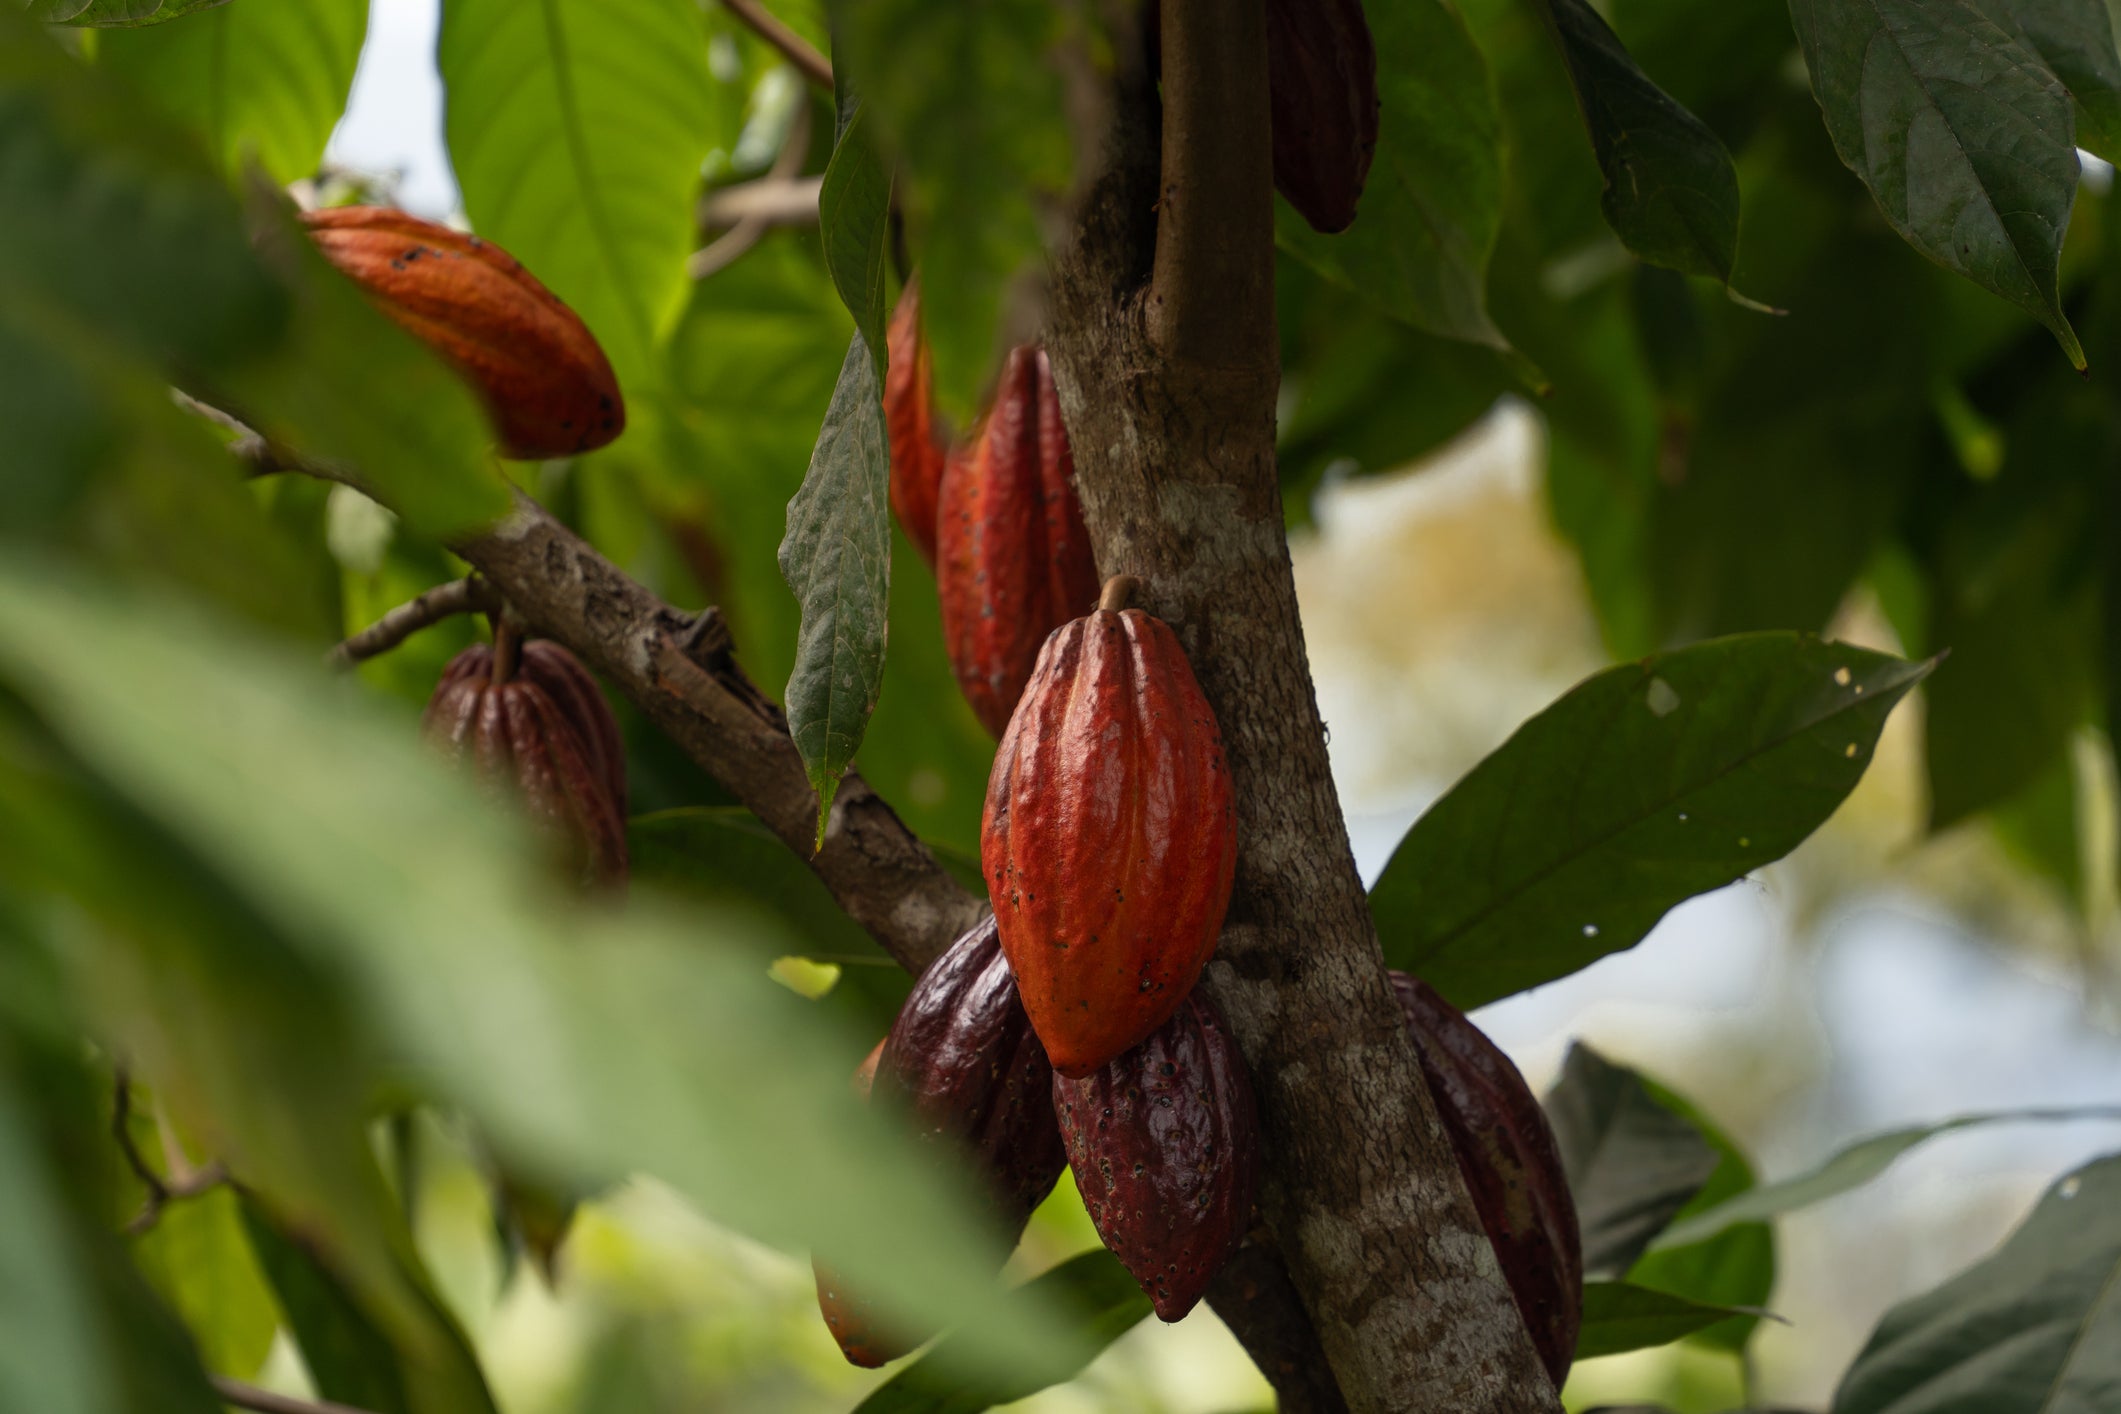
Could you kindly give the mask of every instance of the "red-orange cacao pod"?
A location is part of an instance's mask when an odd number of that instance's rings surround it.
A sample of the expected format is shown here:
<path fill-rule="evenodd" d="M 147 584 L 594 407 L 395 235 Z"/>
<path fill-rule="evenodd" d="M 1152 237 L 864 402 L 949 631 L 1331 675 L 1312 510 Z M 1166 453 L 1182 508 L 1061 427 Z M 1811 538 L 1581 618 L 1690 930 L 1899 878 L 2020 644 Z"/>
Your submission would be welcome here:
<path fill-rule="evenodd" d="M 1556 1389 L 1562 1387 L 1574 1355 L 1581 1318 L 1582 1266 L 1579 1224 L 1556 1141 L 1543 1110 L 1514 1063 L 1471 1021 L 1421 980 L 1393 970 L 1390 979 L 1408 1023 L 1422 1070 L 1465 1182 L 1529 1332 Z"/>
<path fill-rule="evenodd" d="M 882 399 L 890 451 L 889 501 L 904 532 L 932 567 L 937 561 L 938 497 L 948 448 L 934 409 L 929 352 L 920 330 L 917 282 L 906 283 L 887 329 L 887 368 Z"/>
<path fill-rule="evenodd" d="M 1194 1306 L 1249 1230 L 1259 1163 L 1254 1091 L 1241 1054 L 1218 1013 L 1202 992 L 1194 991 L 1167 1022 L 1142 1042 L 1085 1079 L 1055 1078 L 1052 1098 L 1079 1192 L 1103 1241 L 1141 1285 L 1162 1321 L 1176 1322 Z"/>
<path fill-rule="evenodd" d="M 951 450 L 939 489 L 937 577 L 944 637 L 960 687 L 981 722 L 997 737 L 1004 731 L 1048 633 L 1090 607 L 1099 593 L 1095 564 L 1072 478 L 1072 458 L 1047 357 L 1042 349 L 1026 346 L 1012 351 L 1005 363 L 993 405 L 971 439 Z"/>
<path fill-rule="evenodd" d="M 523 644 L 512 671 L 505 668 L 496 682 L 493 648 L 476 644 L 453 658 L 429 703 L 423 720 L 427 734 L 459 753 L 470 756 L 489 780 L 511 784 L 533 814 L 564 840 L 570 860 L 586 878 L 605 883 L 622 882 L 628 871 L 624 758 L 617 725 L 593 680 L 565 648 L 543 639 Z"/>
<path fill-rule="evenodd" d="M 982 833 L 982 860 L 1005 953 L 1031 1021 L 1057 1072 L 1075 1078 L 1095 1072 L 1171 1018 L 1215 948 L 1232 889 L 1237 851 L 1233 800 L 1217 722 L 1170 627 L 1145 611 L 1099 609 L 1051 634 L 1001 743 L 990 776 Z"/>
<path fill-rule="evenodd" d="M 1375 48 L 1360 0 L 1267 0 L 1266 12 L 1273 165 L 1276 187 L 1311 226 L 1324 233 L 1339 232 L 1352 224 L 1379 136 L 1380 109 Z"/>
<path fill-rule="evenodd" d="M 625 416 L 621 391 L 607 358 L 585 324 L 517 260 L 489 241 L 386 207 L 342 207 L 304 213 L 303 221 L 325 258 L 357 283 L 384 314 L 433 348 L 475 387 L 496 424 L 502 455 L 524 459 L 565 456 L 603 446 L 623 432 Z"/>

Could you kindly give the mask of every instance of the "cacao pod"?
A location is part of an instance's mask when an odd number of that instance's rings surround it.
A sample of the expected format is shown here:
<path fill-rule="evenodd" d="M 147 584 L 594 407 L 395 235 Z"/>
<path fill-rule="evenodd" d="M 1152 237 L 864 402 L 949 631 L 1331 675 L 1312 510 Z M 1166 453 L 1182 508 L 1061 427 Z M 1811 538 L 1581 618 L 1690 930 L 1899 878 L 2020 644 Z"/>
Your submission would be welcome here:
<path fill-rule="evenodd" d="M 429 736 L 474 759 L 489 780 L 511 782 L 532 813 L 565 842 L 569 859 L 583 877 L 606 883 L 622 882 L 628 871 L 624 761 L 617 725 L 593 680 L 566 649 L 547 640 L 523 643 L 512 672 L 505 667 L 496 681 L 494 648 L 476 644 L 453 658 L 426 709 L 424 725 Z"/>
<path fill-rule="evenodd" d="M 1257 1180 L 1258 1140 L 1254 1094 L 1241 1054 L 1211 1002 L 1196 990 L 1151 1037 L 1085 1079 L 1055 1078 L 1054 1105 L 1078 1189 L 1101 1238 L 1149 1295 L 1159 1319 L 1174 1323 L 1193 1307 L 1249 1231 Z"/>
<path fill-rule="evenodd" d="M 388 207 L 339 207 L 305 213 L 302 220 L 325 257 L 358 284 L 385 315 L 433 348 L 476 388 L 497 426 L 503 456 L 526 459 L 566 456 L 605 445 L 622 433 L 626 419 L 619 384 L 602 350 L 582 320 L 512 256 L 490 242 Z"/>
<path fill-rule="evenodd" d="M 1008 355 L 992 406 L 970 440 L 951 450 L 939 488 L 937 576 L 945 641 L 962 691 L 981 722 L 997 737 L 1004 731 L 1048 634 L 1093 604 L 1099 590 L 1095 564 L 1072 478 L 1072 459 L 1047 356 L 1042 349 L 1025 345 Z"/>
<path fill-rule="evenodd" d="M 1142 1040 L 1174 1014 L 1215 948 L 1232 890 L 1236 856 L 1234 806 L 1217 723 L 1175 636 L 1164 622 L 1142 611 L 1099 609 L 1062 627 L 1049 638 L 992 764 L 982 832 L 982 860 L 1004 949 L 1030 1019 L 1057 1072 L 1085 1077 Z"/>
<path fill-rule="evenodd" d="M 937 558 L 938 495 L 948 447 L 934 410 L 929 353 L 920 331 L 917 283 L 909 281 L 903 290 L 887 329 L 888 360 L 882 400 L 890 450 L 889 501 L 900 525 L 932 568 Z"/>
<path fill-rule="evenodd" d="M 1470 1020 L 1421 980 L 1395 970 L 1389 974 L 1413 1039 L 1421 1067 L 1466 1185 L 1523 1318 L 1556 1389 L 1562 1387 L 1574 1355 L 1581 1316 L 1582 1264 L 1579 1225 L 1556 1141 L 1543 1110 L 1512 1060 Z"/>
<path fill-rule="evenodd" d="M 1339 232 L 1352 224 L 1379 136 L 1380 109 L 1375 48 L 1360 0 L 1267 0 L 1266 12 L 1273 167 L 1276 187 L 1311 226 L 1324 233 Z"/>

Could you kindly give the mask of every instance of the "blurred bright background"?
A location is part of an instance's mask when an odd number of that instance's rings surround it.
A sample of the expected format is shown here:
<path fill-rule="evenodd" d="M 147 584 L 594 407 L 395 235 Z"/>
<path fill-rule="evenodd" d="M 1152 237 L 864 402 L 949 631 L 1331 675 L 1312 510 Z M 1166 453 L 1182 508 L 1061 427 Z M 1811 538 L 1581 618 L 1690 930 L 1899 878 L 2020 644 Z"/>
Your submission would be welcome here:
<path fill-rule="evenodd" d="M 2116 834 L 2111 755 L 2088 734 L 2071 761 L 2086 859 L 2084 898 L 2026 864 L 1986 821 L 1925 838 L 1919 696 L 1892 717 L 1864 783 L 1829 825 L 1782 864 L 1675 911 L 1640 947 L 1477 1016 L 1543 1089 L 1571 1039 L 1580 1037 L 1698 1102 L 1771 1179 L 1803 1171 L 1861 1135 L 1980 1110 L 2121 1103 L 2121 948 L 2108 869 Z M 1372 878 L 1415 815 L 1522 721 L 1605 660 L 1577 562 L 1547 521 L 1542 430 L 1536 413 L 1509 401 L 1428 465 L 1324 484 L 1293 547 L 1310 653 L 1358 861 Z M 720 1231 L 652 1184 L 637 1184 L 584 1210 L 566 1252 L 557 1296 L 531 1270 L 505 1271 L 462 1137 L 432 1129 L 420 1238 L 449 1296 L 479 1341 L 508 1414 L 658 1410 L 846 1410 L 878 1379 L 844 1365 L 816 1314 L 808 1266 Z M 1927 1143 L 1868 1187 L 1781 1220 L 1773 1324 L 1755 1340 L 1754 1400 L 1816 1408 L 1887 1306 L 1933 1284 L 1996 1245 L 2057 1173 L 2121 1144 L 2121 1121 L 1980 1126 Z M 392 181 L 401 205 L 448 217 L 457 199 L 442 141 L 434 0 L 373 0 L 368 44 L 329 161 Z M 1013 1408 L 1041 1411 L 1236 1411 L 1272 1403 L 1242 1352 L 1204 1308 L 1176 1328 L 1146 1321 L 1077 1382 Z M 1748 1394 L 1734 1360 L 1684 1346 L 1579 1365 L 1568 1403 L 1660 1400 L 1682 1410 L 1720 1410 Z M 1032 1272 L 1096 1242 L 1066 1182 L 1034 1223 L 1017 1265 Z M 1844 606 L 1836 636 L 1898 650 L 1883 614 L 1860 598 Z"/>

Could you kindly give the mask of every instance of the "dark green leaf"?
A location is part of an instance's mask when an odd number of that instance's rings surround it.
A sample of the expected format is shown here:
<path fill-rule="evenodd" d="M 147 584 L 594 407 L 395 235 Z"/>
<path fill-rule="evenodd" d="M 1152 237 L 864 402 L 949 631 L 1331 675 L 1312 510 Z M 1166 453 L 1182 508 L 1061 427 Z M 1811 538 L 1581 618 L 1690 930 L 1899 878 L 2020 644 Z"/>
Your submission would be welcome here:
<path fill-rule="evenodd" d="M 1581 1225 L 1584 1271 L 1593 1278 L 1626 1272 L 1663 1228 L 1702 1188 L 1719 1166 L 1719 1155 L 1695 1126 L 1656 1101 L 1635 1071 L 1611 1063 L 1579 1041 L 1570 1047 L 1559 1081 L 1544 1102 L 1557 1139 Z"/>
<path fill-rule="evenodd" d="M 2115 1389 L 2121 1389 L 2121 1274 L 2121 1155 L 2099 1160 L 2055 1183 L 2016 1232 L 1995 1253 L 1942 1286 L 1888 1311 L 1843 1380 L 1832 1403 L 1833 1414 L 1906 1414 L 1945 1409 L 1979 1410 L 1983 1414 L 2049 1414 L 2110 1409 Z"/>
<path fill-rule="evenodd" d="M 785 695 L 790 728 L 818 797 L 820 843 L 837 783 L 859 746 L 880 692 L 888 633 L 891 533 L 887 494 L 890 461 L 875 366 L 858 332 L 850 345 L 803 487 L 788 507 L 788 529 L 780 551 L 781 570 L 802 609 L 795 666 Z"/>
<path fill-rule="evenodd" d="M 1587 0 L 1546 0 L 1605 182 L 1601 206 L 1609 225 L 1631 251 L 1657 265 L 1730 283 L 1738 242 L 1740 196 L 1736 172 L 1728 152 L 1714 133 L 1649 79 Z"/>
<path fill-rule="evenodd" d="M 194 134 L 228 173 L 238 174 L 253 160 L 276 182 L 284 183 L 315 174 L 327 140 L 344 108 L 367 26 L 368 0 L 313 0 L 306 4 L 227 5 L 183 24 L 107 34 L 97 43 L 96 58 Z"/>
<path fill-rule="evenodd" d="M 2014 860 L 2053 886 L 2063 904 L 2082 921 L 2087 903 L 2087 876 L 2085 865 L 2084 803 L 2081 798 L 2078 763 L 2074 752 L 2064 751 L 2021 792 L 1989 810 L 1989 818 L 1997 837 Z"/>
<path fill-rule="evenodd" d="M 1377 52 L 1381 112 L 1378 144 L 1355 224 L 1340 235 L 1322 236 L 1284 203 L 1277 207 L 1276 240 L 1284 250 L 1397 318 L 1432 334 L 1504 348 L 1508 346 L 1486 312 L 1487 267 L 1500 223 L 1502 196 L 1501 128 L 1487 63 L 1455 10 L 1438 0 L 1410 0 L 1373 9 L 1368 17 Z"/>
<path fill-rule="evenodd" d="M 2121 53 L 2117 53 L 2114 21 L 2104 0 L 1980 0 L 1986 13 L 1998 23 L 2017 29 L 2076 101 L 2076 143 L 2110 161 L 2121 159 Z"/>
<path fill-rule="evenodd" d="M 1632 1284 L 1708 1304 L 1751 1310 L 1765 1306 L 1773 1292 L 1776 1276 L 1774 1231 L 1763 1221 L 1742 1224 L 1689 1244 L 1653 1244 L 1625 1271 L 1625 1278 Z M 1716 1152 L 1719 1161 L 1709 1179 L 1673 1219 L 1674 1226 L 1753 1187 L 1757 1178 L 1750 1162 L 1734 1143 L 1692 1103 L 1647 1079 L 1645 1085 L 1656 1102 L 1691 1125 Z M 1753 1315 L 1740 1315 L 1689 1336 L 1690 1342 L 1742 1353 L 1758 1321 Z"/>
<path fill-rule="evenodd" d="M 319 1393 L 328 1399 L 381 1414 L 411 1414 L 412 1406 L 396 1353 L 387 1337 L 366 1317 L 341 1280 L 291 1235 L 282 1231 L 255 1199 L 242 1202 L 243 1225 L 259 1262 L 274 1288 L 306 1367 Z"/>
<path fill-rule="evenodd" d="M 1827 127 L 1842 160 L 1864 180 L 1893 228 L 1925 255 L 2023 309 L 2050 328 L 2075 367 L 2085 367 L 2082 349 L 2058 301 L 2058 259 L 2079 175 L 2069 96 L 2023 39 L 1992 22 L 1972 0 L 1791 0 L 1791 12 Z"/>
<path fill-rule="evenodd" d="M 889 240 L 890 176 L 870 141 L 864 108 L 857 103 L 840 134 L 823 179 L 819 196 L 820 234 L 833 283 L 874 356 L 881 361 L 886 351 L 884 269 Z"/>
<path fill-rule="evenodd" d="M 858 1407 L 855 1414 L 975 1414 L 999 1404 L 1014 1402 L 1077 1376 L 1097 1353 L 1148 1315 L 1152 1304 L 1132 1277 L 1111 1253 L 1099 1249 L 1073 1258 L 1039 1276 L 1020 1290 L 1034 1291 L 1047 1300 L 1049 1309 L 1064 1311 L 1081 1336 L 1078 1348 L 1030 1363 L 1001 1380 L 969 1372 L 957 1341 L 948 1338 L 880 1387 Z"/>
<path fill-rule="evenodd" d="M 1888 711 L 1930 667 L 1794 633 L 1763 633 L 1717 640 L 1598 673 L 1530 721 L 1417 821 L 1380 876 L 1370 898 L 1389 964 L 1422 976 L 1463 1009 L 1556 979 L 1637 942 L 1670 907 L 1783 856 L 1822 823 L 1859 780 Z"/>
<path fill-rule="evenodd" d="M 1586 1282 L 1582 1318 L 1575 1355 L 1578 1361 L 1669 1344 L 1743 1312 L 1724 1307 L 1706 1305 L 1621 1282 Z"/>
<path fill-rule="evenodd" d="M 101 27 L 132 27 L 155 25 L 199 11 L 226 5 L 229 0 L 29 0 L 29 13 L 35 18 L 48 22 Z"/>

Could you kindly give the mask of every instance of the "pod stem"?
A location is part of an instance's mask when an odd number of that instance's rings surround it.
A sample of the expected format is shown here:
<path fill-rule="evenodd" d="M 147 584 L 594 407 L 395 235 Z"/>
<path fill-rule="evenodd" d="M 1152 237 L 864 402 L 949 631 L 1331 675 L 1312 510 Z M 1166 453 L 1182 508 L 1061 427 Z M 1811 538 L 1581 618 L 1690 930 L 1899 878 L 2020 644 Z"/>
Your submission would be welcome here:
<path fill-rule="evenodd" d="M 1097 606 L 1100 612 L 1118 612 L 1128 607 L 1136 594 L 1143 588 L 1143 581 L 1137 576 L 1122 574 L 1112 576 L 1105 581 Z"/>
<path fill-rule="evenodd" d="M 498 688 L 514 678 L 519 664 L 521 645 L 521 631 L 511 615 L 504 610 L 492 616 L 493 640 L 493 653 L 490 683 Z"/>

